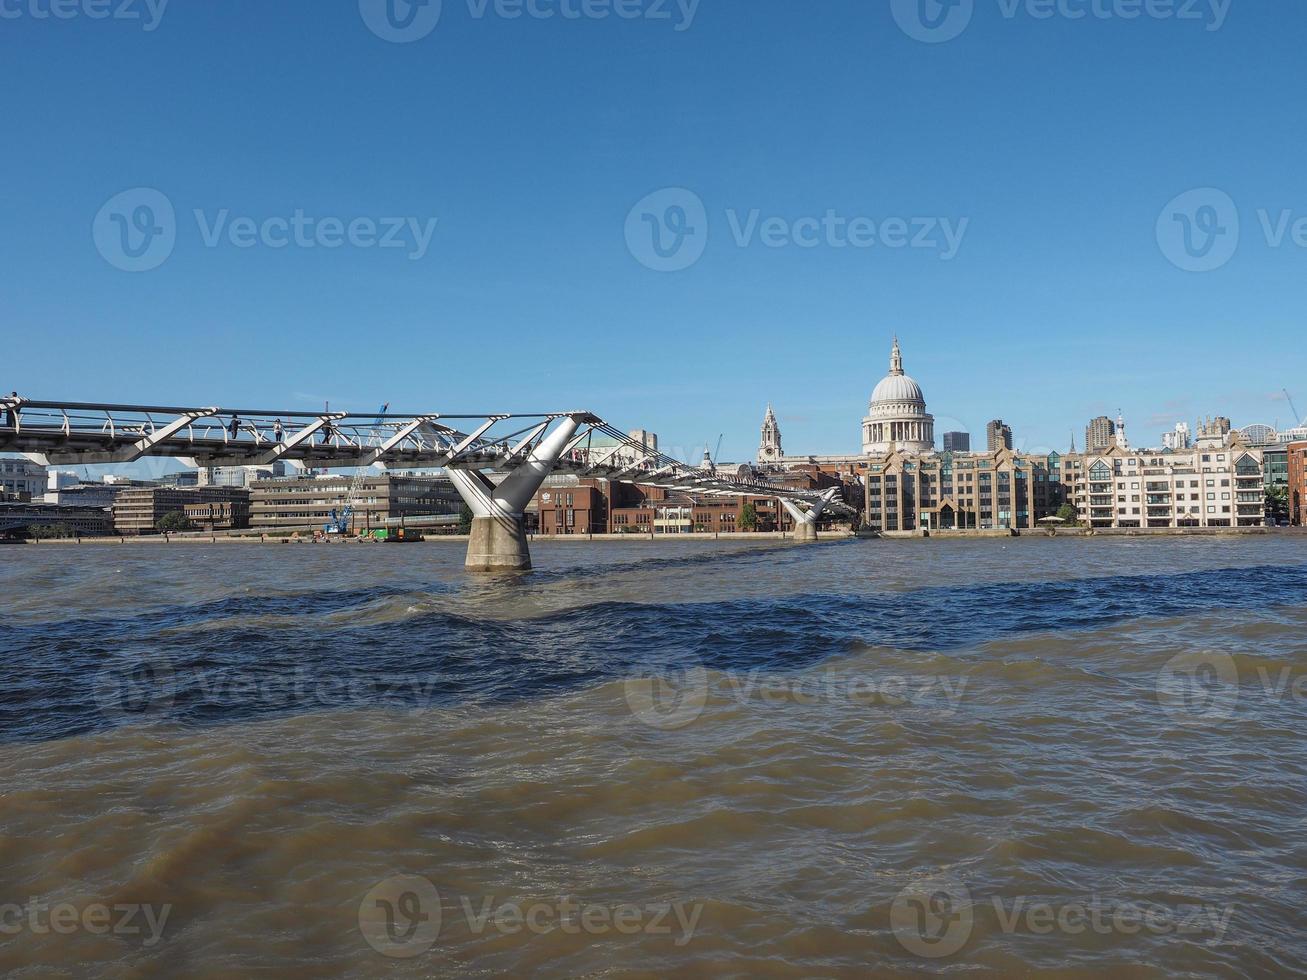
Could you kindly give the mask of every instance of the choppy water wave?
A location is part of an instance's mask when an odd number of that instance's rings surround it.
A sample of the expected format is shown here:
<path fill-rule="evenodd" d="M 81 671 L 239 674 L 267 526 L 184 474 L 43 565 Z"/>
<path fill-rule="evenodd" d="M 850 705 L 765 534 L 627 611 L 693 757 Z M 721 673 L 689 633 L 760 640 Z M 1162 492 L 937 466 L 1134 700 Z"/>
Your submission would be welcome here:
<path fill-rule="evenodd" d="M 450 591 L 414 593 L 390 588 L 268 596 L 242 595 L 111 619 L 70 619 L 59 624 L 5 624 L 0 642 L 0 658 L 21 666 L 7 690 L 1 715 L 5 740 L 63 737 L 140 719 L 214 723 L 265 713 L 374 703 L 418 706 L 531 698 L 656 668 L 702 667 L 722 671 L 791 671 L 873 647 L 909 652 L 950 651 L 950 659 L 975 660 L 980 676 L 1001 668 L 1011 681 L 1065 682 L 1039 653 L 1055 633 L 1071 633 L 1125 620 L 1136 633 L 1152 621 L 1207 613 L 1218 594 L 1223 617 L 1235 610 L 1290 606 L 1307 598 L 1307 567 L 1252 566 L 1161 576 L 1123 576 L 1042 583 L 1006 583 L 853 595 L 825 592 L 769 599 L 752 598 L 669 604 L 607 601 L 512 619 L 479 617 Z M 138 675 L 148 689 L 150 671 L 165 674 L 167 710 L 105 710 L 105 700 Z M 999 637 L 1011 637 L 1009 657 L 996 660 L 966 651 Z M 1270 620 L 1248 629 L 1274 631 L 1280 625 Z"/>
<path fill-rule="evenodd" d="M 229 587 L 212 593 L 121 595 L 98 613 L 72 600 L 65 618 L 26 594 L 21 615 L 0 609 L 0 653 L 5 659 L 0 776 L 0 900 L 170 905 L 164 937 L 20 932 L 0 944 L 0 971 L 7 975 L 548 976 L 1128 976 L 1257 977 L 1301 974 L 1307 953 L 1300 925 L 1307 857 L 1300 845 L 1307 802 L 1307 573 L 1300 552 L 1259 542 L 1172 551 L 1076 545 L 1087 557 L 1072 577 L 1059 574 L 1068 545 L 1023 551 L 994 582 L 991 552 L 943 546 L 892 568 L 848 570 L 847 563 L 897 553 L 857 546 L 667 558 L 560 550 L 543 573 L 510 584 L 406 571 L 387 580 L 327 566 L 309 589 Z M 566 895 L 596 907 L 692 909 L 691 933 L 479 929 L 464 908 L 557 904 Z M 407 874 L 427 878 L 438 891 L 441 930 L 410 959 L 393 959 L 368 942 L 358 922 L 376 888 Z M 1106 929 L 1058 927 L 1067 914 L 1106 916 Z M 977 554 L 984 573 L 958 569 Z"/>

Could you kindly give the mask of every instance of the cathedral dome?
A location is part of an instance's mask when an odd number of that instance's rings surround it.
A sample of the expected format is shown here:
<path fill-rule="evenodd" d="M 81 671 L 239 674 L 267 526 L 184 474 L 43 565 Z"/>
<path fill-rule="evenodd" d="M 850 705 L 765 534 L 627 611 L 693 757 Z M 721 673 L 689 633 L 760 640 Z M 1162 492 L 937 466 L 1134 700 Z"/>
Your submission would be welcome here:
<path fill-rule="evenodd" d="M 878 405 L 911 403 L 925 407 L 925 400 L 922 390 L 916 381 L 905 374 L 891 374 L 882 379 L 876 386 L 872 394 L 869 407 L 874 411 Z"/>
<path fill-rule="evenodd" d="M 904 372 L 900 347 L 895 337 L 891 353 L 889 374 L 876 385 L 870 400 L 867 417 L 863 421 L 862 433 L 863 451 L 868 454 L 880 454 L 896 449 L 909 453 L 924 454 L 932 452 L 934 448 L 933 417 L 927 413 L 924 395 L 918 383 Z"/>

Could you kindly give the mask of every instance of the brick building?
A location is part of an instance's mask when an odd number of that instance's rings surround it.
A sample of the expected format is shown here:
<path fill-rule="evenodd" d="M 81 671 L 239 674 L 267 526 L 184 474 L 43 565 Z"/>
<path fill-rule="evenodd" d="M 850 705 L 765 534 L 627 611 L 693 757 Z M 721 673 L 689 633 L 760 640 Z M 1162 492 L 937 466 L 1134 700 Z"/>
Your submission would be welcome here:
<path fill-rule="evenodd" d="M 752 505 L 757 516 L 756 531 L 793 530 L 792 520 L 774 496 L 760 495 L 729 497 L 688 493 L 660 488 L 561 476 L 549 478 L 536 496 L 533 508 L 538 515 L 537 532 L 548 535 L 602 533 L 686 534 L 695 533 L 725 533 L 740 530 L 740 517 L 746 504 Z M 836 477 L 813 468 L 770 473 L 769 480 L 780 489 L 821 489 L 845 485 L 845 499 L 855 503 L 860 490 Z"/>
<path fill-rule="evenodd" d="M 1291 443 L 1287 448 L 1288 480 L 1289 509 L 1291 525 L 1307 528 L 1307 442 Z"/>
<path fill-rule="evenodd" d="M 211 500 L 184 504 L 184 514 L 190 522 L 198 527 L 209 530 L 223 530 L 248 528 L 250 521 L 250 503 L 247 494 L 244 500 Z"/>

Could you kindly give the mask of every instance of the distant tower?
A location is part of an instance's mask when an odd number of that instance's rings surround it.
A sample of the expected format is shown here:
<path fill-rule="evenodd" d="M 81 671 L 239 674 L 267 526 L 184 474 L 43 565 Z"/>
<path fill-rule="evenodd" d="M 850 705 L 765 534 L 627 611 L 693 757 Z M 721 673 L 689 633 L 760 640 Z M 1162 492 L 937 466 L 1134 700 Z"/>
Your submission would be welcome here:
<path fill-rule="evenodd" d="M 758 462 L 762 464 L 773 463 L 779 463 L 783 455 L 781 433 L 777 420 L 770 403 L 768 403 L 761 429 L 761 439 L 758 454 Z"/>
<path fill-rule="evenodd" d="M 1000 419 L 996 419 L 989 422 L 987 426 L 987 448 L 990 453 L 1000 449 L 1012 449 L 1012 429 Z"/>
<path fill-rule="evenodd" d="M 1115 432 L 1115 444 L 1123 450 L 1129 450 L 1129 445 L 1126 434 L 1126 426 L 1122 412 L 1118 409 L 1118 415 Z"/>
<path fill-rule="evenodd" d="M 1115 435 L 1115 425 L 1111 419 L 1105 416 L 1099 416 L 1092 420 L 1086 428 L 1086 440 L 1085 449 L 1086 453 L 1102 452 L 1110 447 L 1113 443 Z"/>

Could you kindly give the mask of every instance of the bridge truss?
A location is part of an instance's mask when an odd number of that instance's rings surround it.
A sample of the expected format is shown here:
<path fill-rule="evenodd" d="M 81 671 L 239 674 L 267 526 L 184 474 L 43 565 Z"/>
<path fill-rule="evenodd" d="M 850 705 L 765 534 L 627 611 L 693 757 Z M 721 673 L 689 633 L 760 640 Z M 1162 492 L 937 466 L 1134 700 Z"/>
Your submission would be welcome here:
<path fill-rule="evenodd" d="M 469 547 L 469 567 L 530 567 L 521 520 L 526 505 L 551 472 L 711 496 L 765 496 L 779 498 L 796 523 L 800 540 L 815 537 L 815 520 L 825 511 L 853 513 L 832 491 L 805 490 L 728 477 L 710 468 L 696 467 L 652 449 L 590 412 L 370 414 L 211 407 L 202 408 L 47 401 L 0 397 L 0 452 L 17 452 L 46 465 L 123 464 L 149 457 L 172 457 L 194 467 L 288 464 L 301 468 L 333 469 L 376 466 L 388 470 L 443 468 L 474 514 L 473 540 Z"/>

